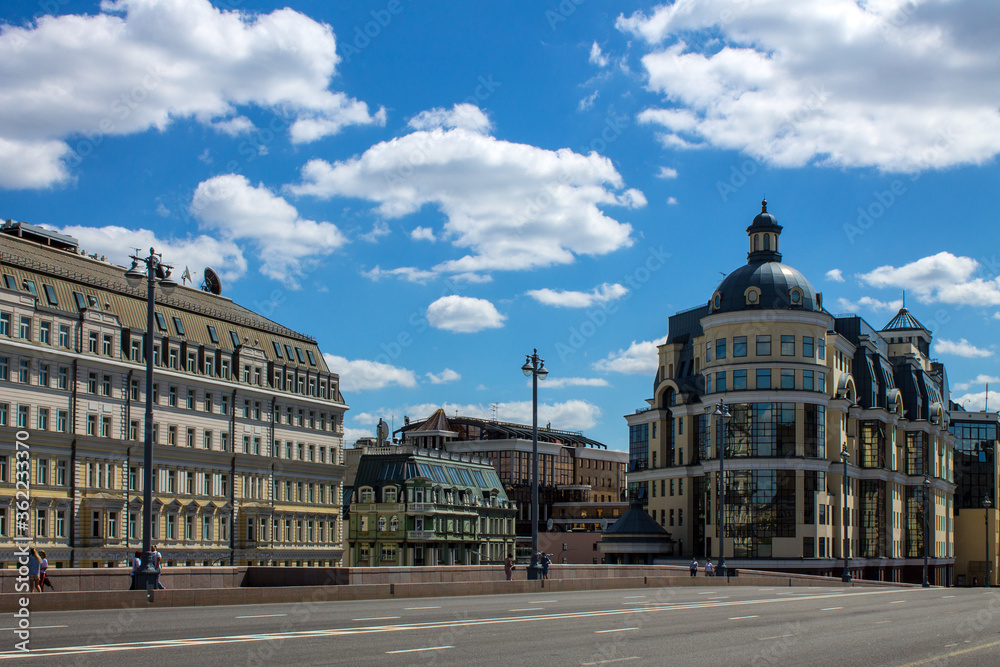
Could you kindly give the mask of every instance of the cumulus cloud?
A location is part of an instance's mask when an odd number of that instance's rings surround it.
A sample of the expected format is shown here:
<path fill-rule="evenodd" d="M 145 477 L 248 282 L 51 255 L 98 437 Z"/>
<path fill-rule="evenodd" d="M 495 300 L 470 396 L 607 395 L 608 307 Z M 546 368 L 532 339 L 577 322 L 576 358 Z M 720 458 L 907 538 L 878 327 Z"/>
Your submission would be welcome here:
<path fill-rule="evenodd" d="M 967 358 L 984 358 L 993 356 L 993 350 L 979 348 L 972 344 L 966 338 L 962 338 L 957 342 L 944 339 L 939 339 L 933 342 L 934 351 L 939 354 L 950 354 Z"/>
<path fill-rule="evenodd" d="M 378 281 L 386 277 L 395 277 L 406 281 L 420 284 L 424 284 L 437 276 L 436 272 L 417 269 L 413 267 L 400 267 L 393 269 L 386 270 L 378 266 L 361 274 L 374 281 Z"/>
<path fill-rule="evenodd" d="M 203 227 L 218 232 L 222 237 L 232 241 L 248 241 L 257 248 L 261 262 L 260 272 L 293 288 L 298 288 L 297 278 L 304 275 L 308 261 L 333 252 L 347 242 L 335 224 L 302 219 L 294 207 L 262 185 L 254 186 L 242 175 L 228 174 L 212 178 L 199 184 L 195 191 L 190 208 L 191 212 Z"/>
<path fill-rule="evenodd" d="M 460 333 L 472 333 L 491 328 L 501 328 L 507 316 L 501 315 L 490 301 L 478 298 L 449 295 L 435 301 L 427 308 L 427 319 L 432 327 Z"/>
<path fill-rule="evenodd" d="M 864 282 L 878 288 L 904 288 L 915 293 L 918 299 L 926 303 L 936 302 L 980 306 L 1000 305 L 1000 277 L 986 279 L 973 277 L 980 267 L 979 262 L 969 257 L 955 256 L 945 250 L 932 256 L 925 257 L 900 267 L 882 266 L 870 272 L 857 276 Z"/>
<path fill-rule="evenodd" d="M 496 405 L 496 413 L 499 420 L 513 423 L 532 424 L 532 401 L 494 403 L 490 405 L 445 403 L 439 404 L 430 403 L 410 405 L 403 412 L 413 420 L 425 419 L 439 409 L 444 409 L 447 414 L 481 418 L 490 418 L 494 415 L 492 406 Z M 551 403 L 539 402 L 538 407 L 538 419 L 540 425 L 551 423 L 552 428 L 564 430 L 577 430 L 581 431 L 594 427 L 601 416 L 600 408 L 586 401 L 580 400 L 571 400 L 559 403 Z"/>
<path fill-rule="evenodd" d="M 670 196 L 672 197 L 668 197 L 667 202 L 668 205 L 675 205 L 679 202 L 676 198 L 676 197 Z"/>
<path fill-rule="evenodd" d="M 212 266 L 223 281 L 235 280 L 246 274 L 247 262 L 240 247 L 231 240 L 221 240 L 205 235 L 201 235 L 182 238 L 160 237 L 152 230 L 126 228 L 118 226 L 90 227 L 80 226 L 66 226 L 54 230 L 78 238 L 81 248 L 92 254 L 104 255 L 119 265 L 129 266 L 131 262 L 129 258 L 137 248 L 155 248 L 166 264 L 174 266 L 176 270 L 173 277 L 179 280 L 184 266 L 190 267 L 195 286 L 203 280 L 202 267 Z"/>
<path fill-rule="evenodd" d="M 646 374 L 651 375 L 655 374 L 658 363 L 658 352 L 657 343 L 652 341 L 643 341 L 639 342 L 633 341 L 628 349 L 620 349 L 616 352 L 610 353 L 606 358 L 596 362 L 593 366 L 596 370 L 626 374 Z"/>
<path fill-rule="evenodd" d="M 443 384 L 457 381 L 461 379 L 461 375 L 457 372 L 446 367 L 441 373 L 435 374 L 430 372 L 426 373 L 426 377 L 431 384 Z"/>
<path fill-rule="evenodd" d="M 487 132 L 491 129 L 492 125 L 485 113 L 475 105 L 468 103 L 459 103 L 449 110 L 441 108 L 437 108 L 420 112 L 408 122 L 409 127 L 418 130 L 449 129 L 459 128 L 475 132 Z"/>
<path fill-rule="evenodd" d="M 657 178 L 664 179 L 674 179 L 678 177 L 678 173 L 676 169 L 663 166 L 662 165 L 656 175 Z"/>
<path fill-rule="evenodd" d="M 599 91 L 595 90 L 593 93 L 584 98 L 582 98 L 578 104 L 578 111 L 583 112 L 593 108 L 594 104 L 596 100 L 599 95 Z"/>
<path fill-rule="evenodd" d="M 1000 80 L 986 75 L 1000 67 L 992 26 L 1000 22 L 1000 5 L 976 0 L 881 0 L 873 3 L 850 0 L 759 0 L 735 4 L 730 0 L 681 0 L 659 6 L 649 15 L 641 11 L 617 18 L 617 28 L 646 42 L 648 52 L 642 59 L 650 89 L 664 96 L 664 107 L 647 109 L 639 120 L 660 127 L 663 144 L 678 148 L 710 147 L 739 150 L 778 167 L 817 164 L 908 172 L 986 162 L 1000 152 L 1000 114 L 997 109 Z"/>
<path fill-rule="evenodd" d="M 152 129 L 165 130 L 174 120 L 190 118 L 229 134 L 248 131 L 251 123 L 237 111 L 240 107 L 257 106 L 276 112 L 289 124 L 291 139 L 298 142 L 315 140 L 353 124 L 384 124 L 384 109 L 371 114 L 366 104 L 329 89 L 337 65 L 336 40 L 331 28 L 287 7 L 267 14 L 218 10 L 207 0 L 107 0 L 94 15 L 43 16 L 29 27 L 0 25 L 0 143 L 0 188 L 40 188 L 69 181 L 72 167 L 84 160 L 106 136 L 134 134 Z"/>
<path fill-rule="evenodd" d="M 885 302 L 865 295 L 856 301 L 852 301 L 845 298 L 838 298 L 838 306 L 841 311 L 855 312 L 863 310 L 867 310 L 875 312 L 887 311 L 894 312 L 899 310 L 902 306 L 902 300 L 896 300 Z"/>
<path fill-rule="evenodd" d="M 609 63 L 609 58 L 602 53 L 602 49 L 596 41 L 592 43 L 592 44 L 589 54 L 589 62 L 596 65 L 601 68 L 606 67 Z"/>
<path fill-rule="evenodd" d="M 971 381 L 954 384 L 952 388 L 955 391 L 966 391 L 974 387 L 984 387 L 988 383 L 1000 383 L 1000 377 L 992 376 L 984 374 L 979 374 Z"/>
<path fill-rule="evenodd" d="M 544 304 L 558 307 L 583 308 L 589 307 L 595 304 L 600 304 L 619 299 L 628 293 L 628 289 L 620 284 L 603 283 L 589 292 L 585 292 L 562 290 L 555 290 L 548 288 L 527 291 L 527 295 Z"/>
<path fill-rule="evenodd" d="M 641 191 L 625 188 L 623 179 L 608 159 L 595 153 L 584 156 L 567 149 L 553 151 L 496 139 L 490 135 L 460 127 L 449 129 L 434 127 L 376 144 L 359 156 L 333 163 L 314 158 L 302 168 L 302 183 L 290 187 L 297 194 L 323 198 L 356 197 L 377 203 L 376 213 L 387 218 L 398 218 L 414 213 L 426 205 L 437 206 L 447 220 L 435 236 L 468 254 L 431 267 L 441 273 L 480 273 L 498 270 L 523 270 L 573 262 L 576 255 L 603 255 L 632 244 L 632 227 L 605 215 L 602 206 L 637 208 L 647 204 Z M 422 127 L 429 126 L 429 120 L 418 123 Z"/>
<path fill-rule="evenodd" d="M 413 371 L 403 368 L 396 367 L 384 362 L 365 360 L 351 360 L 324 352 L 324 359 L 332 372 L 339 374 L 341 381 L 341 389 L 345 392 L 351 392 L 381 389 L 388 386 L 397 386 L 409 388 L 415 387 L 417 383 Z"/>
<path fill-rule="evenodd" d="M 420 240 L 435 241 L 436 239 L 433 229 L 426 227 L 418 226 L 412 230 L 410 235 L 413 240 Z"/>
<path fill-rule="evenodd" d="M 842 283 L 845 282 L 841 269 L 832 269 L 826 272 L 825 277 L 829 280 Z"/>

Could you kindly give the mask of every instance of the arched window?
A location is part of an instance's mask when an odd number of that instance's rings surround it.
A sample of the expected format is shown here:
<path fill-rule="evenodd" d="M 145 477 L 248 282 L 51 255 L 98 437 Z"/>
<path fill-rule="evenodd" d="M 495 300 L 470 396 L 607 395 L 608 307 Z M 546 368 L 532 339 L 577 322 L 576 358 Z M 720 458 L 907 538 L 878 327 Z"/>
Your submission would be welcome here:
<path fill-rule="evenodd" d="M 377 523 L 377 530 L 381 532 L 381 531 L 385 531 L 386 527 L 386 520 L 384 516 L 379 516 Z"/>
<path fill-rule="evenodd" d="M 770 250 L 770 234 L 765 234 L 764 237 L 764 250 Z"/>
<path fill-rule="evenodd" d="M 390 530 L 394 532 L 398 530 L 399 522 L 398 517 L 394 515 L 390 521 Z"/>
<path fill-rule="evenodd" d="M 755 251 L 759 250 L 759 234 L 755 234 L 753 238 L 753 250 Z"/>

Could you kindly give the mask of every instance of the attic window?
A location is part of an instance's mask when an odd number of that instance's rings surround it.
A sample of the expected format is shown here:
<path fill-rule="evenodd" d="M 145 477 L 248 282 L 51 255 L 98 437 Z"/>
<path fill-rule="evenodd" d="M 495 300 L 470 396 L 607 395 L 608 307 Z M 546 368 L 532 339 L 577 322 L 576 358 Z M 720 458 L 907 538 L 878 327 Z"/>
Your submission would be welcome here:
<path fill-rule="evenodd" d="M 167 331 L 167 325 L 166 320 L 163 314 L 159 312 L 155 312 L 155 316 L 158 328 L 162 331 Z"/>
<path fill-rule="evenodd" d="M 283 358 L 281 347 L 279 343 L 273 340 L 272 342 L 276 356 L 279 360 Z"/>
<path fill-rule="evenodd" d="M 219 343 L 219 339 L 215 327 L 212 325 L 207 325 L 207 329 L 212 343 L 217 344 Z"/>
<path fill-rule="evenodd" d="M 85 310 L 87 306 L 85 298 L 82 293 L 78 292 L 73 292 L 74 299 L 79 310 Z"/>
<path fill-rule="evenodd" d="M 285 343 L 284 347 L 286 352 L 287 359 L 290 361 L 294 359 L 293 352 L 291 346 Z"/>
<path fill-rule="evenodd" d="M 721 293 L 716 293 L 713 298 L 713 310 L 717 310 L 721 308 Z"/>
<path fill-rule="evenodd" d="M 316 360 L 313 352 L 311 349 L 307 349 L 306 352 L 307 355 L 309 360 L 309 363 L 314 366 L 316 365 Z"/>
<path fill-rule="evenodd" d="M 231 341 L 232 341 L 234 348 L 238 348 L 241 344 L 240 338 L 237 332 L 230 330 Z"/>
<path fill-rule="evenodd" d="M 13 275 L 4 274 L 4 278 L 5 284 L 7 288 L 13 290 L 17 290 L 18 288 L 16 280 Z"/>
<path fill-rule="evenodd" d="M 182 336 L 186 334 L 185 333 L 182 323 L 179 317 L 173 316 L 172 320 L 177 334 Z"/>
<path fill-rule="evenodd" d="M 23 282 L 25 289 L 34 296 L 38 297 L 35 284 L 33 281 L 25 279 Z"/>
<path fill-rule="evenodd" d="M 297 358 L 300 363 L 305 363 L 305 360 L 303 356 L 302 349 L 298 347 L 295 348 Z"/>
<path fill-rule="evenodd" d="M 790 292 L 790 297 L 792 305 L 796 305 L 797 306 L 802 304 L 802 291 L 794 287 Z"/>
<path fill-rule="evenodd" d="M 43 284 L 43 289 L 45 293 L 47 299 L 50 305 L 57 306 L 58 302 L 55 290 L 51 285 L 47 284 Z"/>

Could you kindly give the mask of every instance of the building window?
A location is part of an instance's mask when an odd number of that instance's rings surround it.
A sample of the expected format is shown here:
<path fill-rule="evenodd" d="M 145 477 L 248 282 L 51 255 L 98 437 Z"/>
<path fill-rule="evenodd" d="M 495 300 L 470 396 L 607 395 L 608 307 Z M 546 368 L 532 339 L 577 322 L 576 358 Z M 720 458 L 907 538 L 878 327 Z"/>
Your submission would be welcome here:
<path fill-rule="evenodd" d="M 190 427 L 186 431 L 186 446 L 194 448 L 195 433 L 195 429 Z"/>
<path fill-rule="evenodd" d="M 10 336 L 11 326 L 11 317 L 10 313 L 4 312 L 0 314 L 0 334 L 8 337 Z"/>
<path fill-rule="evenodd" d="M 234 331 L 230 330 L 230 334 L 231 340 L 233 344 L 234 349 L 240 347 L 241 343 L 239 335 Z"/>
<path fill-rule="evenodd" d="M 62 347 L 69 348 L 69 325 L 60 325 L 59 330 L 59 334 L 58 345 Z"/>
<path fill-rule="evenodd" d="M 5 356 L 0 356 L 0 379 L 7 380 L 9 377 L 9 358 Z"/>
<path fill-rule="evenodd" d="M 172 319 L 176 333 L 180 336 L 184 336 L 185 334 L 184 328 L 181 321 L 179 317 L 173 316 Z"/>
<path fill-rule="evenodd" d="M 825 360 L 825 338 L 819 337 L 817 340 L 817 358 L 821 360 Z"/>
<path fill-rule="evenodd" d="M 112 336 L 108 334 L 104 334 L 102 340 L 102 353 L 106 356 L 112 356 L 113 347 Z"/>
<path fill-rule="evenodd" d="M 111 396 L 112 391 L 111 390 L 112 381 L 110 375 L 103 375 L 102 379 L 101 394 L 104 396 Z"/>
<path fill-rule="evenodd" d="M 57 431 L 65 434 L 68 430 L 68 412 L 61 410 L 57 412 Z"/>
<path fill-rule="evenodd" d="M 804 370 L 802 373 L 803 380 L 803 384 L 802 389 L 806 391 L 814 391 L 814 372 L 810 370 Z"/>
<path fill-rule="evenodd" d="M 37 413 L 37 428 L 40 430 L 48 430 L 49 422 L 49 408 L 38 408 Z"/>
<path fill-rule="evenodd" d="M 67 486 L 67 471 L 68 469 L 66 460 L 59 460 L 56 465 L 56 486 Z"/>
<path fill-rule="evenodd" d="M 780 340 L 780 350 L 782 356 L 795 356 L 795 335 L 781 335 Z"/>
<path fill-rule="evenodd" d="M 51 322 L 42 320 L 44 321 L 40 321 L 39 338 L 39 342 L 45 344 L 51 344 Z"/>
<path fill-rule="evenodd" d="M 18 377 L 18 381 L 25 384 L 29 382 L 30 371 L 29 360 L 20 360 L 19 364 Z"/>
<path fill-rule="evenodd" d="M 725 372 L 717 372 L 715 378 L 716 392 L 723 392 L 727 391 L 726 374 Z"/>
<path fill-rule="evenodd" d="M 9 403 L 0 403 L 0 426 L 8 426 L 8 417 Z M 0 481 L 7 481 L 5 476 L 1 478 L 0 477 Z"/>
<path fill-rule="evenodd" d="M 717 339 L 715 346 L 715 356 L 717 360 L 726 358 L 726 339 Z"/>
<path fill-rule="evenodd" d="M 29 418 L 29 406 L 25 405 L 18 405 L 18 428 L 28 428 Z"/>
<path fill-rule="evenodd" d="M 98 351 L 99 336 L 97 332 L 89 332 L 88 341 L 88 352 L 96 354 Z"/>
<path fill-rule="evenodd" d="M 107 438 L 111 437 L 111 423 L 112 425 L 111 417 L 105 416 L 101 420 L 101 436 Z"/>
<path fill-rule="evenodd" d="M 177 388 L 171 385 L 168 389 L 168 406 L 175 407 L 177 406 Z"/>
<path fill-rule="evenodd" d="M 31 341 L 31 318 L 26 316 L 20 316 L 20 327 L 19 334 L 20 338 Z"/>
<path fill-rule="evenodd" d="M 743 370 L 737 370 L 733 371 L 733 390 L 736 391 L 747 390 L 747 372 L 744 368 Z"/>
<path fill-rule="evenodd" d="M 168 428 L 167 440 L 167 444 L 172 445 L 176 445 L 177 431 L 177 427 L 174 425 L 169 425 Z"/>
<path fill-rule="evenodd" d="M 217 332 L 213 325 L 207 325 L 206 324 L 210 339 L 213 344 L 218 344 L 219 340 Z"/>
<path fill-rule="evenodd" d="M 212 445 L 213 433 L 211 430 L 205 430 L 203 440 L 203 449 L 212 449 Z"/>
<path fill-rule="evenodd" d="M 756 389 L 758 390 L 771 388 L 771 369 L 756 369 Z"/>
<path fill-rule="evenodd" d="M 756 338 L 756 356 L 770 356 L 771 352 L 771 335 L 758 335 Z"/>
<path fill-rule="evenodd" d="M 802 338 L 802 353 L 803 357 L 809 358 L 813 358 L 814 354 L 814 337 L 804 336 Z"/>
<path fill-rule="evenodd" d="M 795 371 L 792 369 L 781 369 L 780 375 L 781 389 L 786 390 L 791 390 L 795 389 Z"/>

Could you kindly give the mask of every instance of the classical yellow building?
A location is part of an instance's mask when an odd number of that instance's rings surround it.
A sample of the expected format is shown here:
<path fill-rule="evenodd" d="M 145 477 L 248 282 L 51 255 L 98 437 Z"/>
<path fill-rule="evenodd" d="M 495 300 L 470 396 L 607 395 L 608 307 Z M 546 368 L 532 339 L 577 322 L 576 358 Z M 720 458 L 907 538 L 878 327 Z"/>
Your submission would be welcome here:
<path fill-rule="evenodd" d="M 748 229 L 748 262 L 725 277 L 705 305 L 671 316 L 667 339 L 659 348 L 658 370 L 648 408 L 626 416 L 630 431 L 630 485 L 645 495 L 647 512 L 677 540 L 681 557 L 718 558 L 720 448 L 724 448 L 724 549 L 729 566 L 841 575 L 846 555 L 852 577 L 920 582 L 926 549 L 931 583 L 949 583 L 954 562 L 954 504 L 953 449 L 955 438 L 948 429 L 948 390 L 944 366 L 929 359 L 930 333 L 904 308 L 879 331 L 857 316 L 833 316 L 823 308 L 822 296 L 802 273 L 780 261 L 779 240 L 782 228 L 764 204 Z M 728 422 L 711 416 L 722 401 Z"/>
<path fill-rule="evenodd" d="M 25 224 L 8 222 L 0 234 L 0 566 L 14 565 L 15 538 L 26 538 L 45 551 L 54 567 L 115 566 L 141 548 L 144 411 L 147 391 L 153 391 L 155 440 L 152 538 L 168 565 L 241 564 L 338 565 L 342 555 L 341 501 L 343 416 L 347 408 L 339 389 L 339 377 L 328 368 L 315 341 L 208 291 L 180 285 L 169 297 L 156 293 L 153 387 L 145 386 L 146 287 L 129 288 L 124 268 L 81 252 L 74 239 Z"/>

